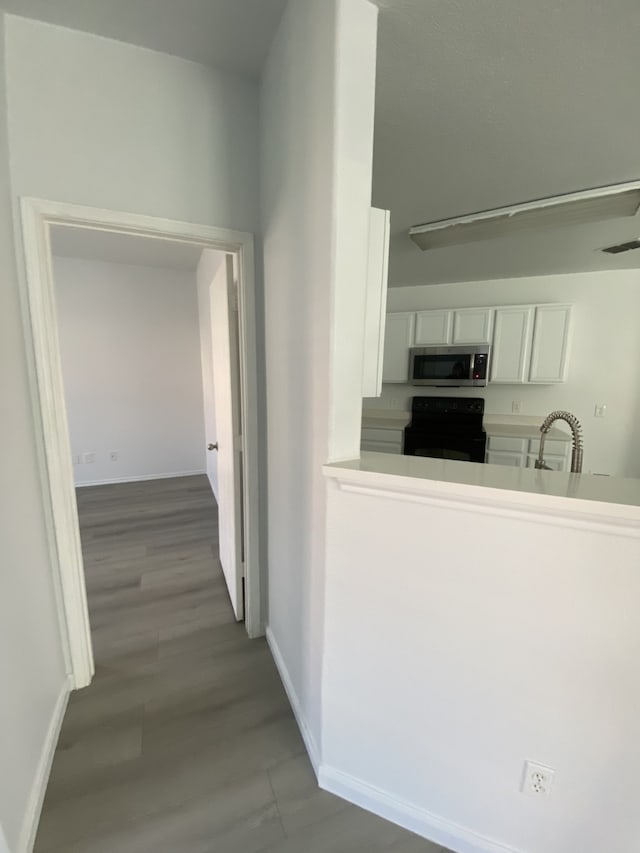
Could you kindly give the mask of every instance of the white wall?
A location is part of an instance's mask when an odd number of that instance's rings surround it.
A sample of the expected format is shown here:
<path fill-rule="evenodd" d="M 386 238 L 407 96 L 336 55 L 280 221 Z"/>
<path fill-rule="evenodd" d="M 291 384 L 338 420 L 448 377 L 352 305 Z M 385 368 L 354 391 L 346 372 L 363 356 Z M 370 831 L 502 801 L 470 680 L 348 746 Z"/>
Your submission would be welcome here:
<path fill-rule="evenodd" d="M 257 88 L 252 82 L 185 60 L 101 37 L 8 15 L 7 40 L 8 103 L 14 193 L 254 231 L 258 219 Z"/>
<path fill-rule="evenodd" d="M 640 685 L 637 675 L 640 641 L 637 602 L 640 596 L 640 541 L 635 521 L 624 528 L 577 519 L 563 524 L 559 511 L 521 513 L 510 494 L 504 499 L 493 490 L 480 489 L 476 504 L 435 494 L 394 494 L 395 484 L 388 477 L 382 492 L 354 493 L 329 482 L 325 649 L 323 692 L 323 777 L 330 787 L 462 853 L 595 853 L 637 850 L 640 830 L 636 757 L 640 740 Z M 519 793 L 524 759 L 540 762 L 556 770 L 551 798 L 536 800 Z"/>
<path fill-rule="evenodd" d="M 210 296 L 210 285 L 224 257 L 223 253 L 204 249 L 199 262 L 197 272 L 197 291 L 200 338 L 204 418 L 205 444 L 216 443 L 218 435 L 216 425 L 213 364 L 211 303 Z M 206 458 L 206 470 L 214 495 L 218 501 L 218 474 L 217 467 L 218 453 L 208 451 Z"/>
<path fill-rule="evenodd" d="M 375 68 L 376 9 L 363 0 L 297 0 L 289 3 L 267 61 L 261 88 L 261 175 L 264 252 L 268 458 L 269 625 L 271 642 L 279 651 L 299 713 L 311 736 L 312 753 L 319 745 L 324 566 L 324 489 L 320 466 L 331 456 L 355 455 L 358 449 L 368 209 L 370 203 L 373 99 Z M 354 109 L 359 119 L 351 124 L 348 109 Z"/>
<path fill-rule="evenodd" d="M 0 409 L 0 431 L 5 452 L 0 480 L 0 773 L 0 822 L 11 850 L 20 852 L 31 828 L 30 822 L 37 804 L 37 776 L 48 730 L 61 694 L 65 689 L 65 671 L 49 557 L 49 546 L 37 463 L 38 451 L 27 378 L 28 370 L 23 336 L 14 253 L 9 181 L 4 73 L 4 16 L 0 14 L 0 282 Z"/>
<path fill-rule="evenodd" d="M 640 477 L 640 455 L 637 451 L 637 427 L 640 408 L 640 383 L 637 372 L 640 361 L 640 270 L 623 270 L 426 286 L 389 288 L 388 311 L 395 311 L 546 302 L 567 302 L 573 304 L 573 337 L 567 382 L 556 386 L 488 386 L 483 389 L 438 389 L 437 394 L 484 396 L 486 412 L 492 414 L 511 414 L 513 400 L 522 401 L 522 414 L 543 417 L 554 409 L 567 409 L 576 414 L 584 428 L 585 447 L 584 470 L 624 477 Z M 412 395 L 435 393 L 435 389 L 416 389 L 407 385 L 384 384 L 382 398 L 365 400 L 364 406 L 408 409 Z M 606 403 L 606 418 L 593 418 L 595 403 Z"/>
<path fill-rule="evenodd" d="M 4 103 L 0 104 L 0 228 L 2 276 L 0 323 L 3 416 L 0 420 L 1 443 L 8 448 L 2 498 L 2 570 L 0 579 L 0 669 L 4 674 L 0 707 L 0 731 L 12 733 L 1 741 L 0 820 L 12 845 L 28 813 L 28 800 L 57 696 L 64 687 L 62 648 L 57 629 L 46 527 L 37 460 L 41 442 L 30 399 L 11 234 L 10 207 L 21 194 L 253 231 L 258 223 L 258 92 L 254 83 L 173 57 L 102 38 L 7 16 L 7 68 L 0 81 L 2 100 L 7 89 L 11 170 L 8 174 Z M 18 276 L 24 266 L 18 253 Z"/>
<path fill-rule="evenodd" d="M 54 258 L 54 271 L 64 383 L 76 485 L 199 473 L 205 470 L 205 444 L 196 275 L 191 272 L 67 258 Z M 75 457 L 90 451 L 96 453 L 96 463 L 78 463 Z M 110 461 L 110 451 L 118 452 L 118 460 Z"/>

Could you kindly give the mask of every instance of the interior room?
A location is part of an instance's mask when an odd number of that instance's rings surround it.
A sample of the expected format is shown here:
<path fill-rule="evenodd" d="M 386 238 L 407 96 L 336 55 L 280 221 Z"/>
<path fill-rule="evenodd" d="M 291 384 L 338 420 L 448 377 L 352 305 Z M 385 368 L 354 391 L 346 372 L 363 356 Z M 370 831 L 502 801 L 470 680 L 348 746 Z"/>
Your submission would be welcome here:
<path fill-rule="evenodd" d="M 387 0 L 157 0 L 105 5 L 101 0 L 0 0 L 0 358 L 6 474 L 0 481 L 2 571 L 0 575 L 0 853 L 210 852 L 636 853 L 640 834 L 634 754 L 639 740 L 640 472 L 633 434 L 638 417 L 640 182 L 636 96 L 640 10 L 636 0 L 541 0 L 535 3 Z M 117 256 L 78 257 L 57 233 L 62 226 L 196 244 L 203 254 L 152 267 L 120 242 Z M 100 607 L 91 609 L 94 581 L 85 590 L 77 512 L 88 511 L 89 569 L 98 569 Z M 96 346 L 113 318 L 123 322 L 122 346 L 89 359 L 87 330 L 94 321 Z M 206 323 L 208 287 L 210 319 L 226 316 L 222 362 Z M 237 363 L 239 396 L 219 402 L 218 368 L 230 378 Z M 133 399 L 136 419 L 127 432 L 115 428 L 122 393 Z M 90 616 L 122 633 L 91 643 Z M 227 486 L 228 523 L 210 533 L 216 485 L 220 520 Z M 105 296 L 104 279 L 117 266 L 120 307 Z M 129 365 L 134 357 L 145 367 L 144 383 L 134 385 Z M 129 287 L 132 269 L 145 270 L 137 300 Z M 107 506 L 89 500 L 96 489 L 114 490 Z M 135 496 L 154 488 L 155 510 Z"/>
<path fill-rule="evenodd" d="M 594 188 L 619 184 L 637 190 L 638 166 L 624 137 L 612 146 L 609 131 L 620 111 L 600 93 L 613 91 L 631 72 L 633 61 L 626 49 L 628 35 L 620 32 L 609 40 L 621 19 L 601 21 L 595 8 L 565 40 L 566 54 L 558 54 L 556 40 L 567 22 L 568 8 L 553 10 L 554 32 L 542 38 L 548 18 L 529 8 L 517 22 L 506 15 L 490 29 L 481 10 L 440 9 L 437 28 L 448 36 L 436 44 L 425 28 L 432 22 L 409 4 L 390 4 L 380 20 L 377 74 L 373 188 L 373 203 L 392 211 L 386 346 L 381 395 L 364 399 L 362 448 L 395 453 L 403 451 L 403 429 L 410 423 L 412 397 L 483 398 L 487 444 L 483 462 L 519 467 L 535 464 L 541 426 L 547 414 L 558 410 L 572 412 L 580 423 L 584 449 L 583 472 L 626 478 L 640 477 L 634 427 L 640 410 L 639 387 L 633 376 L 640 345 L 637 327 L 640 256 L 633 242 L 637 235 L 637 203 L 625 212 L 625 199 L 605 210 Z M 467 346 L 485 343 L 491 351 L 486 384 L 476 387 L 412 384 L 408 374 L 411 347 Z M 409 235 L 411 227 L 461 216 L 477 217 L 507 205 L 509 216 L 480 239 L 451 236 L 425 251 Z M 548 322 L 545 349 L 559 347 L 556 375 L 530 374 L 537 325 L 543 328 L 541 306 L 566 306 L 562 329 L 552 333 Z M 565 195 L 584 190 L 586 208 L 562 217 L 562 208 L 535 207 L 535 200 Z M 558 420 L 552 428 L 555 440 L 568 444 L 552 446 L 552 466 L 569 471 L 569 425 Z M 537 222 L 527 227 L 515 225 L 514 205 L 533 201 Z M 450 42 L 468 45 L 464 56 L 447 49 Z M 598 106 L 598 121 L 585 105 L 590 97 Z M 518 306 L 530 306 L 537 316 L 513 313 Z M 596 53 L 608 62 L 585 62 Z M 603 248 L 626 246 L 626 251 L 604 252 Z M 570 96 L 577 91 L 590 92 L 583 98 Z"/>
<path fill-rule="evenodd" d="M 206 338 L 200 334 L 211 326 L 207 287 L 198 288 L 197 269 L 202 249 L 198 247 L 103 232 L 60 227 L 52 229 L 52 249 L 59 334 L 67 412 L 76 486 L 195 475 L 206 473 L 204 378 L 211 374 L 210 328 Z M 215 430 L 215 405 L 208 382 L 207 407 L 214 407 L 211 427 Z M 215 431 L 210 432 L 207 440 L 216 442 Z M 202 367 L 208 351 L 207 370 Z"/>

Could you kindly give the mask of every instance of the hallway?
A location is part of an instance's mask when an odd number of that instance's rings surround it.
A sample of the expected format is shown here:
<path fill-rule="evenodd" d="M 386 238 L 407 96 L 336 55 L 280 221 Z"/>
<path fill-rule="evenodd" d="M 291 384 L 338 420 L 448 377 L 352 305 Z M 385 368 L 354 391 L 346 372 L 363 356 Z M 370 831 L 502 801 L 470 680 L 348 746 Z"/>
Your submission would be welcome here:
<path fill-rule="evenodd" d="M 300 736 L 265 640 L 250 641 L 233 617 L 217 556 L 216 507 L 206 477 L 200 476 L 78 489 L 78 502 L 97 675 L 90 687 L 71 696 L 54 762 L 35 849 L 37 853 L 273 853 L 388 851 L 399 853 L 433 853 L 443 850 L 317 788 Z"/>

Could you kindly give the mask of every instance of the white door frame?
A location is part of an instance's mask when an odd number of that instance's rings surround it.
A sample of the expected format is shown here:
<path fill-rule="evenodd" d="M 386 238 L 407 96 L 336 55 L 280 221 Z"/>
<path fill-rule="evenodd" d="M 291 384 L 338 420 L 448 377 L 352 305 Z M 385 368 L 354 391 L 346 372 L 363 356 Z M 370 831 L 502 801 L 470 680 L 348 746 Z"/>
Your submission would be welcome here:
<path fill-rule="evenodd" d="M 28 347 L 34 352 L 30 376 L 42 450 L 40 464 L 45 510 L 50 522 L 50 558 L 58 600 L 65 653 L 74 688 L 86 686 L 91 682 L 94 666 L 79 530 L 60 353 L 50 243 L 50 225 L 72 226 L 180 241 L 235 254 L 238 262 L 241 392 L 243 419 L 242 449 L 243 455 L 243 497 L 245 544 L 245 621 L 249 637 L 263 635 L 259 554 L 259 514 L 256 326 L 253 234 L 129 213 L 23 197 L 20 203 L 26 276 L 22 286 L 26 313 L 25 330 Z"/>

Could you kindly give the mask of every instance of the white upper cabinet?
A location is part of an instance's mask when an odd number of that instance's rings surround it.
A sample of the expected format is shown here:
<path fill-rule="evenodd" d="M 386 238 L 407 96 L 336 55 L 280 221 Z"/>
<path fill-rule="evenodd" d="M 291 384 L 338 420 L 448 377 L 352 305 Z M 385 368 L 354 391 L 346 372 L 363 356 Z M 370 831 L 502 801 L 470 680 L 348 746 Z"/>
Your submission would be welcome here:
<path fill-rule="evenodd" d="M 567 378 L 571 332 L 571 304 L 539 304 L 461 309 L 448 309 L 388 314 L 384 351 L 383 382 L 408 382 L 409 349 L 413 346 L 473 345 L 492 342 L 489 382 L 499 384 L 551 384 L 565 382 Z"/>
<path fill-rule="evenodd" d="M 494 310 L 490 308 L 471 308 L 456 310 L 454 314 L 452 342 L 455 345 L 485 343 L 491 342 L 492 327 Z"/>
<path fill-rule="evenodd" d="M 409 312 L 387 314 L 386 321 L 386 328 L 384 341 L 383 382 L 402 382 L 407 383 L 409 379 L 409 349 L 413 345 L 415 322 L 415 313 Z"/>
<path fill-rule="evenodd" d="M 529 357 L 535 308 L 531 306 L 498 307 L 495 312 L 495 326 L 491 356 L 490 381 L 496 383 L 514 384 L 523 383 L 528 380 Z"/>
<path fill-rule="evenodd" d="M 535 310 L 535 318 L 530 369 L 528 378 L 530 382 L 550 384 L 564 382 L 566 378 L 570 338 L 571 305 L 538 305 Z"/>
<path fill-rule="evenodd" d="M 386 301 L 387 295 L 390 217 L 389 211 L 375 208 L 370 208 L 369 231 L 364 341 L 363 378 L 362 397 L 379 397 L 382 391 L 383 371 L 383 343 L 385 338 Z"/>
<path fill-rule="evenodd" d="M 451 343 L 453 320 L 453 311 L 449 310 L 433 310 L 416 313 L 415 346 L 428 345 L 446 345 Z"/>

